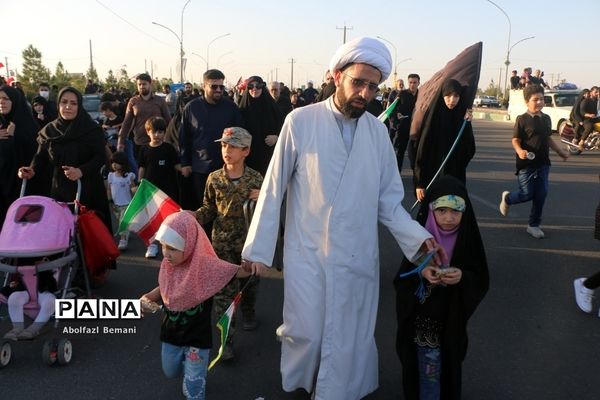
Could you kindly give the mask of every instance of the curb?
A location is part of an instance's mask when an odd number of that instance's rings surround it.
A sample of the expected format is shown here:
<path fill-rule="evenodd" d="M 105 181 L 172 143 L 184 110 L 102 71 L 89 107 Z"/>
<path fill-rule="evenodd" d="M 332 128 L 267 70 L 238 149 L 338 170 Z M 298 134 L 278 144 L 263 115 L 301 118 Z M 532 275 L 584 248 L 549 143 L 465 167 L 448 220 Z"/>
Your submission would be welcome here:
<path fill-rule="evenodd" d="M 479 112 L 475 111 L 474 113 L 473 111 L 473 119 L 485 120 L 496 121 L 510 122 L 509 114 L 505 113 L 499 113 L 483 112 Z"/>

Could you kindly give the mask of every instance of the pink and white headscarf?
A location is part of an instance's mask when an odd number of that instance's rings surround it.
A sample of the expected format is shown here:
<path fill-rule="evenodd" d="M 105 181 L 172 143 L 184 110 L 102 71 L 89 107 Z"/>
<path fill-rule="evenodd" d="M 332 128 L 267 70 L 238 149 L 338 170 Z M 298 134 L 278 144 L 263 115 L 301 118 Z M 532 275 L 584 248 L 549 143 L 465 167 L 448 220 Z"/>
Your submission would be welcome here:
<path fill-rule="evenodd" d="M 183 260 L 180 264 L 174 265 L 164 258 L 160 266 L 159 279 L 160 293 L 166 307 L 173 311 L 183 311 L 191 308 L 205 301 L 217 293 L 232 279 L 239 269 L 239 266 L 229 263 L 218 258 L 203 229 L 196 220 L 192 212 L 182 211 L 170 215 L 164 220 L 157 234 L 156 239 L 174 248 L 184 252 Z"/>

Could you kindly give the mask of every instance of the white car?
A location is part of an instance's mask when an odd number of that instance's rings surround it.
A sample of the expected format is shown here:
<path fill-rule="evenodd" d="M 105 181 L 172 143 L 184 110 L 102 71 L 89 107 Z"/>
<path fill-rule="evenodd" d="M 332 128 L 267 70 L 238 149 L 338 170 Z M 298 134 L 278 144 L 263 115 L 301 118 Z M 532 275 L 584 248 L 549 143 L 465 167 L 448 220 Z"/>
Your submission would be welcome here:
<path fill-rule="evenodd" d="M 475 97 L 473 104 L 474 107 L 500 107 L 501 105 L 498 99 L 493 96 L 482 95 Z"/>
<path fill-rule="evenodd" d="M 101 96 L 97 94 L 86 94 L 82 95 L 83 101 L 83 107 L 88 113 L 93 120 L 97 122 L 101 122 L 103 120 L 103 116 L 99 109 L 101 102 Z"/>
<path fill-rule="evenodd" d="M 550 116 L 552 124 L 552 130 L 559 131 L 562 124 L 568 122 L 571 110 L 581 90 L 547 90 L 544 94 L 544 100 L 545 104 L 542 112 Z M 508 109 L 509 118 L 514 121 L 518 115 L 525 113 L 527 109 L 523 95 L 523 90 L 511 90 Z"/>

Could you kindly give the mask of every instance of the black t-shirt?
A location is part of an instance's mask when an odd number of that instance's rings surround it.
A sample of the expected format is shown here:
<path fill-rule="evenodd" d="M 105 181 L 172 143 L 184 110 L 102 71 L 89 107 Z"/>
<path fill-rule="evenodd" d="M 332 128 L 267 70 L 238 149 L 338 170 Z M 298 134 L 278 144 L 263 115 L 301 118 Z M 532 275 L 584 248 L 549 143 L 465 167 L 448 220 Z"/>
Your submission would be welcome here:
<path fill-rule="evenodd" d="M 164 314 L 161 326 L 160 341 L 168 343 L 177 346 L 190 346 L 209 350 L 212 346 L 212 327 L 211 320 L 212 298 L 211 298 L 196 306 L 185 311 L 177 312 L 163 308 Z"/>
<path fill-rule="evenodd" d="M 517 117 L 513 133 L 513 138 L 517 138 L 521 140 L 521 147 L 525 150 L 535 153 L 535 158 L 532 160 L 527 159 L 523 160 L 516 154 L 516 164 L 517 172 L 522 169 L 533 167 L 539 167 L 545 165 L 551 165 L 549 154 L 549 143 L 552 132 L 551 127 L 551 118 L 547 115 L 540 112 L 541 116 L 532 116 L 528 112 Z"/>
<path fill-rule="evenodd" d="M 152 183 L 175 201 L 178 202 L 177 173 L 175 169 L 175 165 L 180 164 L 179 156 L 172 145 L 163 142 L 160 146 L 152 147 L 148 144 L 141 147 L 139 155 L 139 167 L 144 168 L 144 178 Z"/>
<path fill-rule="evenodd" d="M 598 110 L 597 109 L 597 99 L 593 99 L 587 98 L 582 101 L 580 105 L 580 113 L 582 116 L 585 114 L 592 114 L 596 115 Z M 590 118 L 588 117 L 583 117 L 583 118 L 584 120 Z"/>

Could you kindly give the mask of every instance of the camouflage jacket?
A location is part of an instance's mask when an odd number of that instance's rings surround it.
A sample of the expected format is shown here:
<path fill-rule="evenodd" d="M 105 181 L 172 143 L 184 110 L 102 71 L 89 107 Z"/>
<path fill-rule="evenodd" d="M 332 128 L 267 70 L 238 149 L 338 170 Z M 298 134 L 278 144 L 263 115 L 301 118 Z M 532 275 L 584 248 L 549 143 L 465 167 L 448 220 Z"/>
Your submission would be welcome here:
<path fill-rule="evenodd" d="M 228 177 L 225 166 L 221 169 L 213 172 L 208 176 L 204 194 L 203 206 L 196 211 L 196 217 L 201 225 L 213 221 L 212 238 L 212 243 L 216 253 L 221 259 L 237 264 L 241 263 L 241 253 L 247 233 L 243 209 L 244 202 L 249 198 L 250 189 L 260 189 L 263 179 L 262 175 L 256 171 L 246 166 L 243 175 L 237 180 L 233 181 Z"/>

